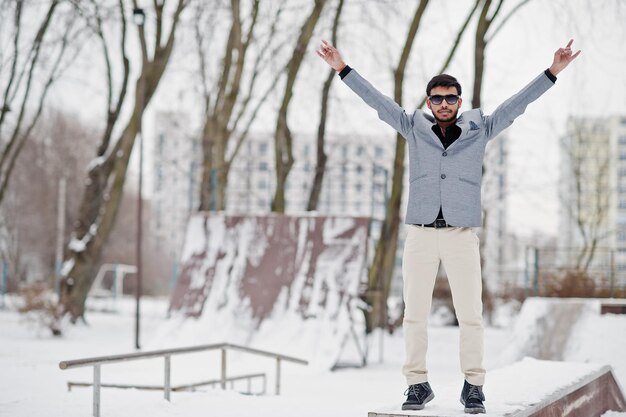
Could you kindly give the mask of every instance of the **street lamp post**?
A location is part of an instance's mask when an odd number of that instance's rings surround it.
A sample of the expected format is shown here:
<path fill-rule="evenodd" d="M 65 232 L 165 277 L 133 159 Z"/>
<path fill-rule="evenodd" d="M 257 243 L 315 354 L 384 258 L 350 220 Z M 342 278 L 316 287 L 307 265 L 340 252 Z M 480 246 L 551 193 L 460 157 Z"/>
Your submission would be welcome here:
<path fill-rule="evenodd" d="M 143 143 L 142 122 L 144 99 L 145 81 L 143 75 L 140 75 L 139 86 L 138 84 L 139 92 L 138 96 L 139 102 L 138 136 L 139 142 L 139 169 L 138 190 L 137 213 L 137 239 L 136 246 L 137 268 L 136 301 L 135 340 L 135 348 L 140 350 L 140 300 L 142 293 L 142 200 L 143 166 Z M 145 20 L 145 14 L 142 8 L 133 8 L 133 21 L 142 31 Z"/>

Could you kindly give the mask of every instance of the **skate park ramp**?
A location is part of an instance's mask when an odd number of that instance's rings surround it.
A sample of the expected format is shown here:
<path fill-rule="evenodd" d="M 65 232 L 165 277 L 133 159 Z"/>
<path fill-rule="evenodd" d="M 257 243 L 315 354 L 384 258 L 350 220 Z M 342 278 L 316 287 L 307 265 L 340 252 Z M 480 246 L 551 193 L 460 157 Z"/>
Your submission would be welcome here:
<path fill-rule="evenodd" d="M 615 310 L 606 307 L 619 307 L 626 304 L 626 300 L 614 299 L 550 298 L 534 297 L 526 299 L 515 322 L 511 338 L 506 348 L 500 356 L 499 364 L 509 364 L 526 357 L 532 357 L 537 359 L 582 362 L 605 363 L 610 358 L 623 357 L 623 349 L 624 338 L 614 336 L 626 334 L 626 315 L 611 313 Z M 618 379 L 622 381 L 626 380 L 626 369 L 616 369 Z"/>
<path fill-rule="evenodd" d="M 598 417 L 609 410 L 618 411 L 626 411 L 626 402 L 622 391 L 614 376 L 610 367 L 592 364 L 536 360 L 531 358 L 526 358 L 511 365 L 489 372 L 485 391 L 487 413 L 483 416 L 520 417 Z M 368 417 L 397 417 L 420 416 L 442 417 L 466 415 L 459 400 L 461 386 L 457 384 L 434 387 L 435 399 L 426 405 L 425 410 L 415 411 L 400 411 L 397 403 L 388 408 L 368 413 Z"/>
<path fill-rule="evenodd" d="M 222 214 L 199 213 L 190 218 L 181 263 L 181 270 L 170 303 L 171 318 L 162 331 L 162 345 L 227 342 L 273 351 L 306 359 L 314 366 L 328 369 L 334 365 L 343 344 L 355 328 L 363 328 L 362 312 L 357 309 L 359 288 L 366 276 L 369 218 L 271 215 L 255 216 L 229 216 Z"/>
<path fill-rule="evenodd" d="M 551 360 L 564 360 L 570 340 L 579 323 L 586 318 L 600 315 L 601 304 L 598 299 L 556 298 L 547 298 L 534 297 L 526 299 L 515 322 L 512 339 L 507 348 L 503 353 L 501 359 L 501 363 L 511 363 L 528 356 L 538 359 Z"/>

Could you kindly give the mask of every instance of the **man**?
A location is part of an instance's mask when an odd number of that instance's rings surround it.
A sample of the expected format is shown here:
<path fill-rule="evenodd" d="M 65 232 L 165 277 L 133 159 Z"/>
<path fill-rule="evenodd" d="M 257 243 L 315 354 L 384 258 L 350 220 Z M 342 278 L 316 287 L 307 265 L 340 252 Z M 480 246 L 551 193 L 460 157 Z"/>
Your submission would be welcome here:
<path fill-rule="evenodd" d="M 426 86 L 427 106 L 432 111 L 432 117 L 419 109 L 409 116 L 396 102 L 382 94 L 353 69 L 346 65 L 337 49 L 324 40 L 316 53 L 338 72 L 343 82 L 378 113 L 379 118 L 399 132 L 407 140 L 410 172 L 409 181 L 409 197 L 405 222 L 409 227 L 405 243 L 403 258 L 403 270 L 405 311 L 403 325 L 406 349 L 406 360 L 403 369 L 408 386 L 402 410 L 420 410 L 435 397 L 429 384 L 425 361 L 427 346 L 427 321 L 431 306 L 433 289 L 438 268 L 441 261 L 447 273 L 460 330 L 460 363 L 465 379 L 461 394 L 461 401 L 467 413 L 485 413 L 483 387 L 485 376 L 483 361 L 482 286 L 478 235 L 471 229 L 482 225 L 480 200 L 483 158 L 487 142 L 499 134 L 524 112 L 528 104 L 537 99 L 555 83 L 556 77 L 581 51 L 572 54 L 572 39 L 565 48 L 560 48 L 555 52 L 552 64 L 518 93 L 503 103 L 488 117 L 479 108 L 457 114 L 462 103 L 460 85 L 454 77 L 444 74 L 435 76 Z"/>

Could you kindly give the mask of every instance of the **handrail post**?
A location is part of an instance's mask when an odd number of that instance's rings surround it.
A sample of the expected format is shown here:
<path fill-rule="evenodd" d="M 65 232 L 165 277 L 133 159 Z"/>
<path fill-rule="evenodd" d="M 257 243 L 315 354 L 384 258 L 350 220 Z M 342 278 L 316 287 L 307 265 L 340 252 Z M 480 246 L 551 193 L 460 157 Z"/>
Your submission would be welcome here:
<path fill-rule="evenodd" d="M 280 393 L 280 382 L 281 364 L 281 360 L 278 356 L 277 358 L 276 367 L 276 395 L 279 395 Z"/>
<path fill-rule="evenodd" d="M 99 417 L 100 415 L 100 365 L 98 364 L 94 366 L 93 383 L 93 417 Z"/>
<path fill-rule="evenodd" d="M 221 351 L 221 386 L 224 391 L 226 388 L 226 348 L 222 348 Z"/>
<path fill-rule="evenodd" d="M 170 384 L 171 368 L 171 356 L 167 354 L 164 358 L 165 361 L 164 366 L 164 398 L 168 401 L 170 401 L 170 392 L 171 388 Z"/>

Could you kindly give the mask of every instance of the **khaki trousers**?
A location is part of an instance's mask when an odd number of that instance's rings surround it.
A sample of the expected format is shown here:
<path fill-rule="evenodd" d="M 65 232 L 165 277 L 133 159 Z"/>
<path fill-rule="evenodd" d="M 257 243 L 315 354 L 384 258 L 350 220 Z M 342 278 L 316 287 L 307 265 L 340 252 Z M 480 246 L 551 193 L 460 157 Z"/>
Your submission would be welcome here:
<path fill-rule="evenodd" d="M 408 385 L 426 382 L 428 377 L 425 359 L 428 345 L 427 322 L 431 307 L 433 290 L 439 265 L 441 261 L 448 277 L 460 331 L 460 364 L 466 380 L 473 385 L 483 385 L 485 376 L 483 365 L 484 334 L 482 319 L 482 289 L 479 247 L 479 238 L 471 228 L 431 228 L 409 225 L 403 256 L 403 271 L 405 312 L 403 325 L 406 349 L 406 359 L 403 370 Z"/>

